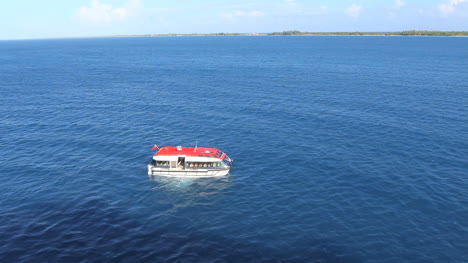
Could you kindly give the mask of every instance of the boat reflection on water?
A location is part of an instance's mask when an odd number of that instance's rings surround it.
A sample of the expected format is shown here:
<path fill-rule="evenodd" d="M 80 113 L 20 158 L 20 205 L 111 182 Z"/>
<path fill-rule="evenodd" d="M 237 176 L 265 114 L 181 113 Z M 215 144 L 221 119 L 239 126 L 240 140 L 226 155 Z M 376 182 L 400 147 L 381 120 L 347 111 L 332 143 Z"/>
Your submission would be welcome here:
<path fill-rule="evenodd" d="M 177 177 L 155 176 L 150 176 L 149 179 L 156 184 L 152 189 L 157 192 L 158 202 L 162 203 L 171 204 L 175 206 L 180 207 L 199 205 L 209 205 L 216 201 L 218 196 L 223 193 L 227 192 L 233 181 L 232 176 L 215 177 L 207 178 L 191 178 Z"/>

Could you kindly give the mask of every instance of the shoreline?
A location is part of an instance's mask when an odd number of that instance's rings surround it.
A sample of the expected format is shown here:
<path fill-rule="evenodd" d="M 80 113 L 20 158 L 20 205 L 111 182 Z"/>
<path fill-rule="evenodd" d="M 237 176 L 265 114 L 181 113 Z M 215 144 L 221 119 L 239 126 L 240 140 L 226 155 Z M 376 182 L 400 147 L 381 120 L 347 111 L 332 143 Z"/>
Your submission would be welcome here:
<path fill-rule="evenodd" d="M 1 41 L 30 40 L 41 40 L 64 39 L 78 39 L 101 38 L 126 38 L 149 37 L 186 37 L 201 36 L 199 37 L 208 36 L 401 36 L 434 37 L 468 37 L 468 31 L 418 31 L 413 30 L 409 31 L 389 32 L 311 32 L 291 31 L 287 31 L 267 33 L 193 33 L 181 34 L 173 33 L 163 34 L 119 35 L 89 36 L 52 37 L 36 38 L 1 39 L 0 40 Z"/>

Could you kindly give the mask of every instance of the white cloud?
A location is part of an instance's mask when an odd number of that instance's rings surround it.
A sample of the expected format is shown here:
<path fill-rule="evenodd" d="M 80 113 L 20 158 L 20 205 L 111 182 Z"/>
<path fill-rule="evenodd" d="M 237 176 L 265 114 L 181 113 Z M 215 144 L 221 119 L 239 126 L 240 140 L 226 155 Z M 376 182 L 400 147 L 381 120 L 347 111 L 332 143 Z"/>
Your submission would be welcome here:
<path fill-rule="evenodd" d="M 238 17 L 259 17 L 264 16 L 264 13 L 260 11 L 247 11 L 235 10 L 237 11 L 226 13 L 221 13 L 220 16 L 227 19 L 232 19 Z"/>
<path fill-rule="evenodd" d="M 296 6 L 297 4 L 296 0 L 286 0 L 287 4 L 291 6 Z"/>
<path fill-rule="evenodd" d="M 442 13 L 442 14 L 446 16 L 454 12 L 459 5 L 465 2 L 468 2 L 468 0 L 446 0 L 445 3 L 443 3 L 439 5 L 439 9 Z"/>
<path fill-rule="evenodd" d="M 396 11 L 401 8 L 405 5 L 405 2 L 402 0 L 394 0 L 394 3 L 390 10 L 389 9 L 388 16 L 392 19 L 396 17 L 398 12 Z"/>
<path fill-rule="evenodd" d="M 404 6 L 405 4 L 403 0 L 395 0 L 394 6 L 397 10 L 398 9 Z"/>
<path fill-rule="evenodd" d="M 140 0 L 130 0 L 122 7 L 115 8 L 110 4 L 102 3 L 98 0 L 93 0 L 89 6 L 81 6 L 78 11 L 77 15 L 80 20 L 85 23 L 96 24 L 109 24 L 115 21 L 124 20 L 131 16 L 135 14 L 138 9 L 140 5 Z"/>
<path fill-rule="evenodd" d="M 362 6 L 358 5 L 354 3 L 344 11 L 345 14 L 355 18 L 358 18 L 360 15 L 362 8 Z"/>
<path fill-rule="evenodd" d="M 325 14 L 328 13 L 328 7 L 323 5 L 324 6 L 320 6 L 320 9 L 321 13 Z"/>
<path fill-rule="evenodd" d="M 328 14 L 328 7 L 324 5 L 323 5 L 319 7 L 309 8 L 303 8 L 291 10 L 288 10 L 287 15 L 292 17 L 297 16 L 315 16 L 324 15 Z M 283 15 L 286 13 L 284 12 L 281 13 L 277 15 Z"/>

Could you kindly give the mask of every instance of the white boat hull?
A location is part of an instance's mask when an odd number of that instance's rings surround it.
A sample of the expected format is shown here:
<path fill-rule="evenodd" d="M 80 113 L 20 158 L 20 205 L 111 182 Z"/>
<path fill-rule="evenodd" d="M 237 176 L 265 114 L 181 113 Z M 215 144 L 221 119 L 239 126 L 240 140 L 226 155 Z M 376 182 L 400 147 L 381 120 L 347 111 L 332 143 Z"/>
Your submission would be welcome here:
<path fill-rule="evenodd" d="M 175 168 L 158 168 L 153 165 L 149 164 L 147 167 L 149 176 L 157 176 L 180 177 L 211 177 L 226 176 L 229 172 L 230 168 L 217 169 L 189 168 L 185 169 Z"/>

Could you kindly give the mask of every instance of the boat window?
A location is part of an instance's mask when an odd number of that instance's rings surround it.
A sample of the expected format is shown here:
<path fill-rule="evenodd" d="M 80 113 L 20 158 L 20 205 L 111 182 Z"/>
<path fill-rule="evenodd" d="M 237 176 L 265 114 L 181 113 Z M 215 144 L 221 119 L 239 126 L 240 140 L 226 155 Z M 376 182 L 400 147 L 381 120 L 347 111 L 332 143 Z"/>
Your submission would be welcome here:
<path fill-rule="evenodd" d="M 169 165 L 169 161 L 156 161 L 156 166 L 163 167 L 168 167 Z"/>
<path fill-rule="evenodd" d="M 223 162 L 186 162 L 186 167 L 191 168 L 218 168 L 223 166 L 222 163 Z"/>
<path fill-rule="evenodd" d="M 199 167 L 199 163 L 197 162 L 188 162 L 186 163 L 187 167 L 194 168 Z"/>

